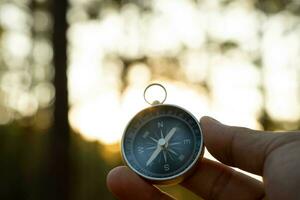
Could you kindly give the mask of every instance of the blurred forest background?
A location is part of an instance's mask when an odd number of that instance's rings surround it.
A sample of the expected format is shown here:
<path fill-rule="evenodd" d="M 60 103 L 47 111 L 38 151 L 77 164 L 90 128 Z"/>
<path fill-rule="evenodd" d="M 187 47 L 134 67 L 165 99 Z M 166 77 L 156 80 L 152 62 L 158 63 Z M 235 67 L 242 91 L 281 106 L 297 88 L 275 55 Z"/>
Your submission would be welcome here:
<path fill-rule="evenodd" d="M 165 84 L 169 95 L 166 103 L 177 104 L 188 109 L 199 118 L 204 115 L 210 115 L 225 123 L 264 130 L 300 130 L 300 0 L 250 0 L 246 1 L 230 0 L 68 0 L 0 0 L 0 199 L 72 199 L 77 200 L 114 199 L 107 189 L 105 183 L 106 174 L 112 167 L 122 164 L 119 149 L 119 142 L 125 125 L 137 111 L 147 106 L 142 97 L 143 90 L 150 82 L 159 82 Z M 179 199 L 197 199 L 194 195 L 178 186 L 172 186 L 164 189 Z"/>

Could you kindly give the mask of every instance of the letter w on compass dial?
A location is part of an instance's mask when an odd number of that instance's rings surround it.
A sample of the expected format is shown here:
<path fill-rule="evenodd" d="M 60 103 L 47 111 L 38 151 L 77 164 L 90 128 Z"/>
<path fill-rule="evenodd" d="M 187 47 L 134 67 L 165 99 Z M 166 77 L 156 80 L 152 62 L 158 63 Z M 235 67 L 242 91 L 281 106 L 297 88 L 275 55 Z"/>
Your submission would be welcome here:
<path fill-rule="evenodd" d="M 192 158 L 192 155 L 195 150 L 193 130 L 183 119 L 171 116 L 160 116 L 149 121 L 138 130 L 133 142 L 133 154 L 139 166 L 138 168 L 146 174 L 153 177 L 163 177 L 175 175 L 186 167 L 190 162 Z"/>

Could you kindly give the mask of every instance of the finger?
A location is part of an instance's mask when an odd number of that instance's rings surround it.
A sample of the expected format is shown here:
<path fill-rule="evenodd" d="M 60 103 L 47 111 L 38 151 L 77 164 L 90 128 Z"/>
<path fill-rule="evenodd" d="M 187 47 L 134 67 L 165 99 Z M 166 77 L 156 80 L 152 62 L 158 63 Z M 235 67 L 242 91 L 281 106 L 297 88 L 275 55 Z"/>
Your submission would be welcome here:
<path fill-rule="evenodd" d="M 194 174 L 187 179 L 181 184 L 188 189 L 205 199 L 215 199 L 219 200 L 236 199 L 250 200 L 255 199 L 262 199 L 264 196 L 264 191 L 263 184 L 259 181 L 237 171 L 221 163 L 220 163 L 206 159 L 203 159 L 199 164 L 197 169 Z"/>
<path fill-rule="evenodd" d="M 260 131 L 255 131 L 250 129 L 239 127 L 226 126 L 215 120 L 209 117 L 203 117 L 200 121 L 203 132 L 205 145 L 211 154 L 220 161 L 228 165 L 240 168 L 249 172 L 257 174 L 262 175 L 264 164 L 265 159 L 277 146 L 281 144 L 282 140 L 276 140 L 280 134 L 269 133 Z"/>
<path fill-rule="evenodd" d="M 143 200 L 150 200 L 154 199 L 161 200 L 171 200 L 172 198 L 155 187 L 141 178 L 125 166 L 121 166 L 115 168 L 111 170 L 107 177 L 107 184 L 108 188 L 118 199 L 125 200 L 130 200 L 134 199 L 138 200 L 142 199 Z"/>

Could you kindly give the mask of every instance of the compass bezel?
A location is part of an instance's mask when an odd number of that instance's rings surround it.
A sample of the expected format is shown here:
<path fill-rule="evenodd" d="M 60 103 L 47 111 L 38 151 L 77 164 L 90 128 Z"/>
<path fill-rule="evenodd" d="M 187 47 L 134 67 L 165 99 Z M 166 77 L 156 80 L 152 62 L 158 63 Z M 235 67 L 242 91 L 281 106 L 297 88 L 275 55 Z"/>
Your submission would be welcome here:
<path fill-rule="evenodd" d="M 129 168 L 135 172 L 135 173 L 154 184 L 161 184 L 163 185 L 168 184 L 172 184 L 180 182 L 186 177 L 190 175 L 197 165 L 198 162 L 202 159 L 204 151 L 203 133 L 199 122 L 192 113 L 181 107 L 176 105 L 170 104 L 157 104 L 159 105 L 154 105 L 146 108 L 137 113 L 128 123 L 125 128 L 123 134 L 121 142 L 121 151 L 123 160 Z M 158 109 L 161 107 L 172 107 L 176 109 L 178 109 L 184 112 L 190 116 L 195 122 L 199 131 L 200 136 L 201 140 L 200 142 L 200 146 L 196 155 L 193 161 L 183 170 L 177 174 L 171 176 L 165 177 L 154 177 L 146 175 L 142 173 L 136 169 L 132 165 L 128 160 L 126 156 L 125 149 L 124 144 L 125 146 L 125 137 L 129 127 L 135 118 L 142 113 L 147 112 L 152 109 Z M 192 133 L 195 134 L 197 133 Z"/>

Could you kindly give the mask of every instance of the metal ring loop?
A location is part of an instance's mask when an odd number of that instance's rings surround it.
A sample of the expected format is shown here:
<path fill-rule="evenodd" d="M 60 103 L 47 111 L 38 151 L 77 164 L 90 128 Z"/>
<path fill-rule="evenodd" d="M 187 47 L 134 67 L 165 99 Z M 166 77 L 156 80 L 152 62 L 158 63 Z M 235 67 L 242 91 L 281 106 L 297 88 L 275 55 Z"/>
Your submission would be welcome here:
<path fill-rule="evenodd" d="M 149 85 L 145 88 L 143 96 L 144 96 L 144 100 L 149 104 L 151 105 L 162 104 L 166 101 L 167 97 L 167 92 L 166 88 L 162 85 L 158 83 L 153 83 Z M 156 100 L 153 102 L 152 103 L 147 100 L 146 95 L 147 90 L 151 87 L 153 86 L 158 86 L 163 89 L 163 90 L 165 94 L 165 96 L 162 102 L 161 102 L 157 100 Z"/>

